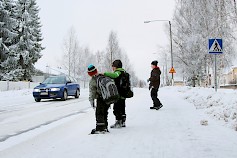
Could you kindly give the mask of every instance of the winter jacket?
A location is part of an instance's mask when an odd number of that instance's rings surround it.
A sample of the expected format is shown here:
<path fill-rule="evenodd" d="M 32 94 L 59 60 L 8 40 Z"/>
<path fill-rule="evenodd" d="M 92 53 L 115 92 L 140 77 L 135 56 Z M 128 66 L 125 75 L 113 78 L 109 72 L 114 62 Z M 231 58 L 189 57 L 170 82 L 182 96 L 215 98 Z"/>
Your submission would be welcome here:
<path fill-rule="evenodd" d="M 149 88 L 150 90 L 153 86 L 155 88 L 159 88 L 160 84 L 160 78 L 161 72 L 159 68 L 160 67 L 155 67 L 151 72 L 150 78 L 148 80 L 150 81 Z"/>
<path fill-rule="evenodd" d="M 113 72 L 105 72 L 104 75 L 111 78 L 115 80 L 115 83 L 118 87 L 119 84 L 120 76 L 122 72 L 124 72 L 126 71 L 122 68 L 118 68 Z"/>
<path fill-rule="evenodd" d="M 122 72 L 124 72 L 126 71 L 122 68 L 118 68 L 113 72 L 105 72 L 104 75 L 113 79 L 114 79 L 115 83 L 115 84 L 118 88 L 120 85 L 120 76 Z M 126 99 L 122 97 L 121 97 L 121 99 Z"/>
<path fill-rule="evenodd" d="M 97 87 L 97 75 L 94 76 L 93 75 L 89 83 L 89 101 L 91 102 L 95 101 L 93 100 L 96 99 L 101 96 L 102 97 Z"/>

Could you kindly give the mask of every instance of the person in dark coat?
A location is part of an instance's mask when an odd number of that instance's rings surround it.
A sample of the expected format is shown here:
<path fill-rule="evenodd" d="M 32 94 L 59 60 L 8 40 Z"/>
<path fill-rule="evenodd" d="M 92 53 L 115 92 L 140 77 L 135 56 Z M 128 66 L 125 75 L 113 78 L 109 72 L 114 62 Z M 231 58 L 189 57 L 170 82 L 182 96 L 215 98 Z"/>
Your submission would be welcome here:
<path fill-rule="evenodd" d="M 157 62 L 156 60 L 151 62 L 151 67 L 152 69 L 150 77 L 148 80 L 149 84 L 149 89 L 151 93 L 150 94 L 153 102 L 153 106 L 151 107 L 150 108 L 150 109 L 154 109 L 158 110 L 159 109 L 163 106 L 161 102 L 160 101 L 157 96 L 159 95 L 157 94 L 159 89 L 160 83 L 160 78 L 161 72 L 159 67 L 157 66 L 158 62 L 158 60 Z"/>

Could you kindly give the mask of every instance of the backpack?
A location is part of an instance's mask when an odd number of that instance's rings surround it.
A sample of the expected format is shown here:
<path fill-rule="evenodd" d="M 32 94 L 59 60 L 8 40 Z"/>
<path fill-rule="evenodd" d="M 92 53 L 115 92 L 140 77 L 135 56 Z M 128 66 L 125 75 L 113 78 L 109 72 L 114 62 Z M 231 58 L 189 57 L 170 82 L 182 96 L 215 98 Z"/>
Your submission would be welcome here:
<path fill-rule="evenodd" d="M 130 75 L 130 74 L 125 71 L 123 71 L 125 72 L 121 71 L 119 84 L 118 89 L 120 96 L 124 97 L 125 98 L 129 98 L 133 97 L 133 91 L 131 90 Z"/>
<path fill-rule="evenodd" d="M 97 78 L 97 85 L 98 89 L 102 96 L 102 97 L 106 104 L 112 104 L 116 102 L 119 98 L 120 97 L 116 86 L 114 80 L 108 77 L 102 75 L 98 75 Z"/>

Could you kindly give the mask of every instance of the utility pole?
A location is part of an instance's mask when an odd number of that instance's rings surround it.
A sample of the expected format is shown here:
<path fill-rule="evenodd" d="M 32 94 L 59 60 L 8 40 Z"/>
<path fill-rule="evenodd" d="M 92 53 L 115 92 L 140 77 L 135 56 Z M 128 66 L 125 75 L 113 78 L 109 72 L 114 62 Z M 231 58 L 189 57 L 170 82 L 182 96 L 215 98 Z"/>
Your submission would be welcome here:
<path fill-rule="evenodd" d="M 171 60 L 171 68 L 172 70 L 174 65 L 173 64 L 173 56 L 172 41 L 172 36 L 171 21 L 169 20 L 153 20 L 151 21 L 144 21 L 144 23 L 147 23 L 159 21 L 165 21 L 169 22 L 170 32 L 170 46 Z M 171 75 L 172 73 L 171 80 L 171 84 L 173 87 L 174 83 L 174 76 L 172 72 Z"/>

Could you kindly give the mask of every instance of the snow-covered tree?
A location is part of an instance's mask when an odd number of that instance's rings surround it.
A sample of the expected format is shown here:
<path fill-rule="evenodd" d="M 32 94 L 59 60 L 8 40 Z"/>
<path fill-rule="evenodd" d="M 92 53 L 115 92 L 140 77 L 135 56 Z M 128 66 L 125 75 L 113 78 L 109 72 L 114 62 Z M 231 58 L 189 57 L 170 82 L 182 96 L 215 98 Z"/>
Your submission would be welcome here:
<path fill-rule="evenodd" d="M 106 56 L 105 61 L 104 66 L 105 64 L 106 71 L 111 71 L 111 66 L 112 62 L 116 59 L 120 59 L 121 57 L 121 49 L 119 45 L 118 36 L 117 38 L 117 33 L 113 31 L 111 31 L 109 35 L 109 37 L 106 49 L 105 58 Z"/>
<path fill-rule="evenodd" d="M 182 64 L 182 68 L 187 78 L 191 78 L 198 75 L 201 79 L 206 77 L 207 71 L 207 67 L 213 67 L 213 55 L 208 54 L 208 38 L 222 38 L 224 41 L 224 52 L 222 55 L 218 55 L 218 57 L 223 66 L 225 66 L 231 62 L 236 53 L 234 46 L 235 40 L 234 33 L 233 29 L 235 25 L 236 16 L 235 11 L 234 1 L 226 1 L 220 0 L 210 1 L 202 0 L 198 1 L 192 0 L 178 0 L 177 2 L 176 9 L 174 15 L 174 20 L 172 24 L 174 47 L 174 56 L 177 62 Z"/>
<path fill-rule="evenodd" d="M 95 65 L 99 72 L 100 73 L 102 73 L 106 71 L 112 71 L 112 65 L 111 65 L 114 60 L 119 59 L 121 60 L 126 71 L 130 73 L 132 80 L 132 85 L 138 85 L 139 80 L 136 76 L 132 66 L 130 63 L 129 59 L 125 51 L 120 48 L 116 33 L 112 31 L 111 32 L 109 36 L 108 44 L 105 51 L 101 51 L 97 50 L 94 54 L 89 47 L 83 47 L 79 45 L 79 42 L 77 38 L 76 32 L 75 30 L 71 28 L 67 37 L 64 41 L 63 52 L 64 52 L 63 59 L 63 63 L 64 69 L 74 73 L 70 73 L 69 75 L 73 76 L 78 79 L 84 83 L 86 83 L 90 78 L 88 75 L 87 71 L 87 67 L 90 63 L 91 64 Z"/>
<path fill-rule="evenodd" d="M 76 61 L 79 60 L 79 52 L 80 46 L 79 48 L 79 43 L 75 29 L 72 27 L 71 27 L 68 33 L 68 34 L 64 40 L 63 49 L 63 67 L 68 71 L 68 75 L 71 76 L 75 75 Z"/>
<path fill-rule="evenodd" d="M 108 43 L 106 49 L 106 51 L 104 59 L 104 70 L 102 71 L 112 71 L 111 66 L 112 62 L 117 59 L 119 59 L 122 61 L 123 67 L 130 75 L 131 77 L 132 85 L 138 85 L 138 80 L 139 80 L 136 76 L 133 67 L 125 50 L 124 50 L 120 47 L 119 42 L 117 35 L 117 33 L 113 31 L 111 31 L 109 35 Z"/>
<path fill-rule="evenodd" d="M 79 42 L 76 31 L 72 26 L 66 36 L 67 38 L 64 39 L 63 52 L 63 59 L 62 64 L 64 69 L 68 71 L 68 75 L 73 77 L 85 83 L 85 82 L 89 80 L 89 77 L 87 73 L 87 66 L 90 64 L 95 64 L 95 58 L 89 48 L 90 47 L 82 47 Z"/>
<path fill-rule="evenodd" d="M 7 69 L 10 69 L 11 64 L 7 64 L 9 59 L 8 58 L 10 56 L 12 49 L 13 46 L 14 48 L 14 39 L 17 35 L 15 29 L 17 25 L 17 21 L 15 17 L 15 6 L 13 1 L 11 0 L 0 0 L 0 79 L 1 81 L 4 77 Z"/>
<path fill-rule="evenodd" d="M 105 52 L 103 51 L 97 51 L 95 54 L 95 58 L 97 67 L 99 71 L 105 71 L 106 69 L 105 65 L 104 65 L 106 57 L 105 59 Z"/>
<path fill-rule="evenodd" d="M 16 3 L 16 9 L 15 7 L 17 21 L 18 23 L 17 28 L 16 30 L 18 35 L 15 40 L 16 44 L 12 50 L 11 54 L 9 55 L 11 56 L 7 63 L 4 64 L 9 66 L 12 62 L 12 69 L 8 69 L 4 76 L 9 76 L 13 80 L 31 80 L 31 75 L 34 74 L 35 70 L 34 65 L 42 55 L 40 53 L 43 48 L 41 45 L 42 38 L 40 20 L 38 15 L 39 11 L 39 9 L 36 3 L 36 0 L 18 0 Z"/>
<path fill-rule="evenodd" d="M 88 69 L 87 68 L 89 64 L 93 64 L 94 65 L 98 68 L 96 64 L 96 60 L 94 55 L 91 51 L 89 47 L 81 47 L 80 53 L 80 57 L 77 63 L 77 75 L 80 80 L 84 82 L 89 80 L 89 77 L 87 71 Z"/>

